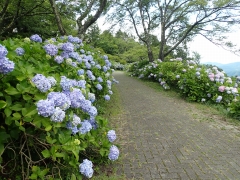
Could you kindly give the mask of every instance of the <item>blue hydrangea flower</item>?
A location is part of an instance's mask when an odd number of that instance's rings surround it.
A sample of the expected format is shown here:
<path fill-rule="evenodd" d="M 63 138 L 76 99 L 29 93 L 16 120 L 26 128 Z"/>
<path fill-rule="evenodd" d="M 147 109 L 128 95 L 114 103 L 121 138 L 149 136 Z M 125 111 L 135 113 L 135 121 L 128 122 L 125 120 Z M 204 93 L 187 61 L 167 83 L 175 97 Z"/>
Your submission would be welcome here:
<path fill-rule="evenodd" d="M 72 122 L 68 121 L 66 125 L 67 129 L 71 130 L 73 135 L 74 135 L 79 132 L 79 128 L 78 130 L 77 126 L 73 126 Z"/>
<path fill-rule="evenodd" d="M 0 58 L 0 73 L 5 74 L 12 72 L 14 70 L 15 64 L 14 62 L 9 60 L 9 59 L 5 57 L 1 57 L 3 58 Z M 3 52 L 2 54 L 4 54 Z"/>
<path fill-rule="evenodd" d="M 91 117 L 90 118 L 89 120 L 88 120 L 90 124 L 91 124 L 93 129 L 97 129 L 98 125 L 97 127 L 97 123 L 95 119 Z"/>
<path fill-rule="evenodd" d="M 84 102 L 85 102 L 85 98 L 80 89 L 78 89 L 74 88 L 72 92 L 70 92 L 69 96 L 71 103 L 71 107 L 74 108 L 78 108 L 82 107 Z"/>
<path fill-rule="evenodd" d="M 31 40 L 35 42 L 39 42 L 42 43 L 42 39 L 39 35 L 35 34 L 36 35 L 32 35 L 30 38 Z"/>
<path fill-rule="evenodd" d="M 222 99 L 222 96 L 218 96 L 216 100 L 217 103 L 220 103 Z"/>
<path fill-rule="evenodd" d="M 88 109 L 88 113 L 91 117 L 95 117 L 96 116 L 98 112 L 97 113 L 97 108 L 95 106 L 91 106 L 89 110 Z"/>
<path fill-rule="evenodd" d="M 18 56 L 22 56 L 25 52 L 23 48 L 19 47 L 18 49 L 17 47 L 15 51 Z"/>
<path fill-rule="evenodd" d="M 86 52 L 82 49 L 80 49 L 80 52 L 83 54 Z"/>
<path fill-rule="evenodd" d="M 111 96 L 113 93 L 110 89 L 108 92 Z"/>
<path fill-rule="evenodd" d="M 110 100 L 110 96 L 109 95 L 105 95 L 104 98 L 107 102 L 108 101 Z"/>
<path fill-rule="evenodd" d="M 97 84 L 96 87 L 98 90 L 102 90 L 103 87 L 99 84 Z"/>
<path fill-rule="evenodd" d="M 48 99 L 53 101 L 55 106 L 59 107 L 63 110 L 65 110 L 69 108 L 71 104 L 71 103 L 70 99 L 66 96 L 66 94 L 58 92 L 50 92 L 47 97 Z"/>
<path fill-rule="evenodd" d="M 70 57 L 69 54 L 69 52 L 67 52 L 63 51 L 61 54 L 62 57 L 66 59 Z"/>
<path fill-rule="evenodd" d="M 73 116 L 72 123 L 75 127 L 76 126 L 80 124 L 81 124 L 81 120 L 79 116 L 78 118 L 78 116 L 74 114 Z"/>
<path fill-rule="evenodd" d="M 58 63 L 59 64 L 61 64 L 64 60 L 65 59 L 61 56 L 56 56 L 54 59 L 54 61 Z"/>
<path fill-rule="evenodd" d="M 72 80 L 67 78 L 68 77 L 62 76 L 61 77 L 60 84 L 62 88 L 63 91 L 71 91 L 69 90 L 73 87 Z"/>
<path fill-rule="evenodd" d="M 62 48 L 63 51 L 70 53 L 74 51 L 74 45 L 72 43 L 68 42 L 67 43 L 63 43 L 61 48 Z"/>
<path fill-rule="evenodd" d="M 96 98 L 95 99 L 95 94 L 91 93 L 88 93 L 88 99 L 93 103 L 94 102 Z"/>
<path fill-rule="evenodd" d="M 76 86 L 82 88 L 86 88 L 86 81 L 84 80 L 79 80 L 78 82 L 77 80 Z"/>
<path fill-rule="evenodd" d="M 32 79 L 32 81 L 35 85 L 41 92 L 45 92 L 48 91 L 51 87 L 51 85 L 49 81 L 45 76 L 41 74 L 39 74 L 35 75 Z"/>
<path fill-rule="evenodd" d="M 40 100 L 39 102 L 38 100 L 37 106 L 38 114 L 44 117 L 48 117 L 52 115 L 53 115 L 53 114 L 55 111 L 54 102 L 50 100 Z"/>
<path fill-rule="evenodd" d="M 91 64 L 87 62 L 86 61 L 85 65 L 87 69 L 91 69 Z"/>
<path fill-rule="evenodd" d="M 63 122 L 63 121 L 65 117 L 65 113 L 61 108 L 57 107 L 56 107 L 54 112 L 51 116 L 51 118 L 50 116 L 51 121 L 56 122 Z"/>
<path fill-rule="evenodd" d="M 82 43 L 82 40 L 81 39 L 77 37 L 74 37 L 71 35 L 68 36 L 68 41 L 72 43 L 80 43 L 78 44 Z"/>
<path fill-rule="evenodd" d="M 113 144 L 110 148 L 110 151 L 108 155 L 108 158 L 113 161 L 117 160 L 119 156 L 119 149 L 114 145 Z"/>
<path fill-rule="evenodd" d="M 104 72 L 105 72 L 109 69 L 105 66 L 102 67 Z"/>
<path fill-rule="evenodd" d="M 103 58 L 104 60 L 108 60 L 108 56 L 106 55 L 104 55 Z"/>
<path fill-rule="evenodd" d="M 101 69 L 102 68 L 101 65 L 97 64 L 95 67 L 98 69 Z"/>
<path fill-rule="evenodd" d="M 100 77 L 97 78 L 97 79 L 99 83 L 103 82 L 103 79 Z"/>
<path fill-rule="evenodd" d="M 83 75 L 84 74 L 84 70 L 83 69 L 79 69 L 81 70 L 78 70 L 78 75 Z"/>
<path fill-rule="evenodd" d="M 55 86 L 57 82 L 54 77 L 49 76 L 48 78 L 47 76 L 48 81 L 50 82 L 51 86 Z"/>
<path fill-rule="evenodd" d="M 77 59 L 81 59 L 80 55 L 76 52 L 72 52 L 68 54 L 70 55 L 69 56 L 74 59 L 77 60 Z"/>
<path fill-rule="evenodd" d="M 4 58 L 8 53 L 7 49 L 5 47 L 0 44 L 0 58 Z"/>
<path fill-rule="evenodd" d="M 83 134 L 87 133 L 88 132 L 92 129 L 92 125 L 87 121 L 89 120 L 83 120 L 85 121 L 81 122 L 81 127 L 79 129 L 80 133 Z"/>
<path fill-rule="evenodd" d="M 117 137 L 115 131 L 113 130 L 109 130 L 107 134 L 107 137 L 108 139 L 111 143 L 115 141 Z"/>
<path fill-rule="evenodd" d="M 79 165 L 79 169 L 80 173 L 87 177 L 87 178 L 91 178 L 93 174 L 94 171 L 92 167 L 93 167 L 93 166 L 92 162 L 87 159 L 85 159 L 82 161 L 84 162 Z"/>
<path fill-rule="evenodd" d="M 46 44 L 43 48 L 45 49 L 46 53 L 52 56 L 55 56 L 58 52 L 58 47 L 56 45 L 52 44 Z"/>

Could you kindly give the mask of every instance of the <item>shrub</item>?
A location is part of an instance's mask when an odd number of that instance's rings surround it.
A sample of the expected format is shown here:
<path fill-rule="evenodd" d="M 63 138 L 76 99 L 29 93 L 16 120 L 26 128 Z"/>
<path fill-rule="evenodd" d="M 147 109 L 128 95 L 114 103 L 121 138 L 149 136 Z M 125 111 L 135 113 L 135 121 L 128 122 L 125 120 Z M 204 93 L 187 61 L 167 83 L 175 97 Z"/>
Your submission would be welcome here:
<path fill-rule="evenodd" d="M 98 108 L 99 104 L 106 96 L 110 97 L 112 93 L 111 88 L 113 82 L 116 82 L 112 76 L 111 63 L 107 56 L 102 55 L 82 43 L 81 39 L 71 36 L 67 36 L 56 39 L 54 38 L 42 42 L 41 36 L 34 35 L 30 38 L 20 39 L 10 39 L 0 42 L 0 120 L 0 158 L 2 177 L 9 179 L 82 179 L 83 174 L 89 178 L 92 176 L 93 170 L 86 168 L 85 163 L 95 164 L 104 161 L 108 161 L 108 157 L 112 144 L 108 139 L 107 134 L 110 129 L 108 125 L 108 121 L 98 115 Z M 101 90 L 96 88 L 98 84 L 102 86 Z M 102 79 L 101 83 L 98 79 Z"/>

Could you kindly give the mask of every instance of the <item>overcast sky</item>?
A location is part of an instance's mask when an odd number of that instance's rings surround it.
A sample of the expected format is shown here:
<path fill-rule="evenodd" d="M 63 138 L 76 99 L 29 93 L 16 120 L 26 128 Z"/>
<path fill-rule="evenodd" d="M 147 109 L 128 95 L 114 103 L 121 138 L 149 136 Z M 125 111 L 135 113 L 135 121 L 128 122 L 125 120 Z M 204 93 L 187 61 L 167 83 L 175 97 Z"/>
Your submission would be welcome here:
<path fill-rule="evenodd" d="M 195 51 L 199 53 L 201 56 L 201 63 L 208 62 L 216 62 L 224 64 L 235 62 L 240 62 L 240 57 L 228 51 L 227 51 L 220 47 L 218 47 L 207 40 L 201 36 L 197 36 L 190 44 L 189 42 L 189 47 L 191 51 Z M 230 40 L 234 43 L 240 45 L 238 42 L 240 39 L 240 31 L 238 32 L 232 33 L 230 36 Z"/>

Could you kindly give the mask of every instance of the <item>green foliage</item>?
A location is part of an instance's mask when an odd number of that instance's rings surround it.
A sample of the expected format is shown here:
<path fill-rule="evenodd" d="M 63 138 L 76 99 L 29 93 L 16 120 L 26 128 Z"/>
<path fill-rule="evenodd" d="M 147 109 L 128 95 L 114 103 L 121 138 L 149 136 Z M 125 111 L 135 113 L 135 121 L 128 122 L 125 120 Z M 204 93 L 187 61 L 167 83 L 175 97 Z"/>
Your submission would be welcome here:
<path fill-rule="evenodd" d="M 17 175 L 21 175 L 21 179 L 83 179 L 79 171 L 79 164 L 86 158 L 96 164 L 108 161 L 108 155 L 111 144 L 106 135 L 110 128 L 108 120 L 97 115 L 92 117 L 98 127 L 84 134 L 78 133 L 74 134 L 67 126 L 68 121 L 71 121 L 74 114 L 80 117 L 82 121 L 91 119 L 90 115 L 84 109 L 71 107 L 65 111 L 66 116 L 62 122 L 54 122 L 48 117 L 44 117 L 40 115 L 37 109 L 37 103 L 41 100 L 45 100 L 50 92 L 61 92 L 62 90 L 60 83 L 61 76 L 76 80 L 86 80 L 86 88 L 79 89 L 87 100 L 90 93 L 94 93 L 96 98 L 92 106 L 99 107 L 100 102 L 104 100 L 104 96 L 111 90 L 111 85 L 106 83 L 113 80 L 111 68 L 104 71 L 92 65 L 91 70 L 95 77 L 101 77 L 103 80 L 102 87 L 104 88 L 100 91 L 95 87 L 99 82 L 97 80 L 92 80 L 86 75 L 87 68 L 83 61 L 76 61 L 72 58 L 67 60 L 60 64 L 54 61 L 54 56 L 47 55 L 43 47 L 50 42 L 60 47 L 62 43 L 67 42 L 67 36 L 62 39 L 57 39 L 57 41 L 49 40 L 44 43 L 39 43 L 33 42 L 28 39 L 8 39 L 4 41 L 0 41 L 0 44 L 6 47 L 8 51 L 7 57 L 15 63 L 14 70 L 6 75 L 0 74 L 0 152 L 0 168 L 3 173 L 0 177 L 8 179 L 17 179 Z M 40 92 L 31 79 L 37 74 L 41 74 L 47 77 L 51 76 L 57 81 L 57 85 L 51 87 L 47 92 Z M 94 62 L 102 66 L 106 65 L 103 56 L 89 46 L 81 44 L 75 44 L 75 51 L 80 53 L 80 48 L 85 50 L 86 54 L 82 54 L 81 58 L 87 57 L 92 58 Z M 24 55 L 18 56 L 14 50 L 21 46 L 25 51 Z M 78 73 L 78 69 L 84 69 L 85 73 L 79 77 Z M 75 62 L 76 66 L 69 64 L 69 60 Z M 59 56 L 63 52 L 59 48 L 58 52 Z M 79 123 L 78 128 L 82 127 Z"/>
<path fill-rule="evenodd" d="M 239 106 L 240 108 L 239 101 L 240 101 L 239 94 L 239 87 L 240 77 L 234 78 L 227 77 L 225 73 L 220 69 L 216 67 L 210 66 L 201 66 L 191 60 L 183 61 L 179 58 L 170 60 L 169 62 L 154 61 L 153 63 L 142 62 L 140 63 L 134 63 L 129 69 L 133 76 L 137 76 L 140 78 L 150 79 L 158 81 L 163 88 L 166 89 L 172 88 L 182 95 L 181 96 L 190 101 L 193 101 L 201 103 L 205 103 L 216 104 L 226 109 L 229 115 L 237 119 L 240 119 Z"/>

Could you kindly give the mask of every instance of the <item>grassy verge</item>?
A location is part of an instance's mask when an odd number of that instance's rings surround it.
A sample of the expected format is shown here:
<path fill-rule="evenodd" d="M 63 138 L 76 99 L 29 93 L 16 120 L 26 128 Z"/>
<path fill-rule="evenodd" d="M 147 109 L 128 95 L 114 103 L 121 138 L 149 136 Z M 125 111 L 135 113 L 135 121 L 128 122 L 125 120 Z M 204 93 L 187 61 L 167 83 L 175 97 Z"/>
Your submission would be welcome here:
<path fill-rule="evenodd" d="M 110 101 L 103 101 L 101 104 L 100 110 L 99 114 L 103 117 L 109 120 L 109 123 L 113 130 L 114 128 L 118 137 L 120 135 L 121 123 L 117 120 L 118 118 L 117 117 L 122 111 L 121 105 L 120 98 L 116 85 L 113 85 L 112 88 L 113 94 L 111 97 Z M 111 162 L 104 164 L 100 164 L 95 166 L 94 169 L 95 170 L 94 175 L 91 179 L 94 180 L 125 180 L 125 177 L 118 175 L 117 174 L 117 167 L 120 163 L 121 165 L 121 158 L 115 162 Z"/>

